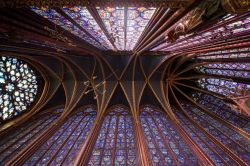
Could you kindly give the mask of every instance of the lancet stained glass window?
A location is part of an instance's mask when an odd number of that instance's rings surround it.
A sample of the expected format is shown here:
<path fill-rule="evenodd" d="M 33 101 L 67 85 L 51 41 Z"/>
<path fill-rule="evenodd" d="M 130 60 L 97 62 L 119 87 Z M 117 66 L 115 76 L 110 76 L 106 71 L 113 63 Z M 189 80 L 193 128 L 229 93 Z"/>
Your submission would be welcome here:
<path fill-rule="evenodd" d="M 193 47 L 199 45 L 203 45 L 218 41 L 225 40 L 229 38 L 238 37 L 242 35 L 247 34 L 250 28 L 250 11 L 246 14 L 232 15 L 230 14 L 221 19 L 217 24 L 213 24 L 213 25 L 197 33 L 187 34 L 186 36 L 182 36 L 175 42 L 173 43 L 167 42 L 157 47 L 152 50 L 171 51 L 182 50 Z"/>
<path fill-rule="evenodd" d="M 80 29 L 75 25 L 57 12 L 56 10 L 52 9 L 45 8 L 41 8 L 33 7 L 32 10 L 38 14 L 51 21 L 56 25 L 59 26 L 68 31 L 76 36 L 80 37 L 81 38 L 87 42 L 101 49 L 104 49 L 102 45 L 93 38 L 89 36 Z M 58 28 L 56 26 L 55 29 L 51 29 L 57 31 L 58 31 Z M 62 32 L 61 35 L 64 35 L 64 32 Z"/>
<path fill-rule="evenodd" d="M 182 103 L 185 109 L 189 116 L 193 119 L 208 132 L 225 146 L 247 163 L 250 163 L 250 159 L 249 155 L 250 151 L 250 143 L 248 139 L 240 134 L 239 132 L 234 130 L 229 127 L 224 123 L 213 118 L 204 112 L 199 109 L 198 109 L 191 104 L 191 103 L 184 102 Z"/>
<path fill-rule="evenodd" d="M 211 63 L 213 64 L 203 65 L 203 66 L 198 68 L 198 70 L 204 73 L 208 73 L 209 74 L 225 76 L 240 77 L 250 78 L 250 63 Z"/>
<path fill-rule="evenodd" d="M 5 56 L 1 56 L 0 59 L 0 123 L 7 120 L 19 115 L 30 107 L 34 101 L 37 95 L 38 89 L 38 81 L 36 73 L 33 70 L 27 63 L 19 59 Z"/>
<path fill-rule="evenodd" d="M 132 117 L 125 108 L 119 106 L 114 107 L 111 111 L 105 116 L 100 132 L 93 151 L 92 155 L 88 164 L 94 166 L 99 165 L 136 165 L 136 158 L 135 139 L 133 125 L 132 121 Z"/>
<path fill-rule="evenodd" d="M 176 116 L 179 120 L 181 125 L 186 132 L 192 139 L 213 162 L 217 165 L 232 165 L 236 164 L 224 150 L 217 144 L 210 139 L 211 138 L 207 136 L 203 129 L 199 128 L 191 119 L 191 118 L 186 116 L 181 112 L 178 110 L 174 108 L 173 107 L 174 113 L 175 111 Z M 187 109 L 191 109 L 189 108 L 184 108 Z"/>
<path fill-rule="evenodd" d="M 227 79 L 219 78 L 201 78 L 203 79 L 199 79 L 198 82 L 199 86 L 210 91 L 224 95 L 235 97 L 236 96 L 242 96 L 243 92 L 248 90 L 250 89 L 250 85 L 248 84 L 241 83 L 233 81 Z"/>
<path fill-rule="evenodd" d="M 53 165 L 73 165 L 74 160 L 81 147 L 84 142 L 86 137 L 89 132 L 94 121 L 96 116 L 96 111 L 92 106 L 88 106 L 90 107 L 81 108 L 74 114 L 70 117 L 68 119 L 40 148 L 32 155 L 30 159 L 25 162 L 25 165 L 42 165 L 46 164 Z"/>
<path fill-rule="evenodd" d="M 125 14 L 124 7 L 97 7 L 97 10 L 99 14 L 109 33 L 114 41 L 115 44 L 119 51 L 120 50 L 124 50 L 125 48 L 124 44 L 125 36 L 125 21 L 124 23 L 125 18 Z"/>
<path fill-rule="evenodd" d="M 200 104 L 202 105 L 210 111 L 215 114 L 221 118 L 238 127 L 248 132 L 250 132 L 250 117 L 248 117 L 238 113 L 238 112 L 231 107 L 224 101 L 213 96 L 206 94 L 198 93 L 194 93 L 196 94 L 193 94 L 194 99 Z"/>
<path fill-rule="evenodd" d="M 128 50 L 132 50 L 141 35 L 143 31 L 147 25 L 153 14 L 155 10 L 155 8 L 133 7 L 128 7 L 127 12 L 127 25 L 126 30 L 127 30 L 126 48 L 124 49 Z"/>
<path fill-rule="evenodd" d="M 201 53 L 197 55 L 197 59 L 230 59 L 243 58 L 250 57 L 250 48 L 244 47 L 246 48 L 229 49 L 224 50 L 214 51 L 203 53 Z"/>
<path fill-rule="evenodd" d="M 44 131 L 55 121 L 56 121 L 60 114 L 62 109 L 56 109 L 56 111 L 52 110 L 49 111 L 44 113 L 43 112 L 37 115 L 32 119 L 19 126 L 19 128 L 12 132 L 12 134 L 4 138 L 0 138 L 0 165 L 5 164 L 14 156 L 16 155 L 38 136 Z"/>
<path fill-rule="evenodd" d="M 57 10 L 45 8 L 40 8 L 32 7 L 31 9 L 38 14 L 51 21 L 57 25 L 77 36 L 83 39 L 89 43 L 101 49 L 106 50 L 110 49 L 115 50 L 110 41 L 113 41 L 118 50 L 132 50 L 152 16 L 156 8 L 151 7 L 147 8 L 143 7 L 99 7 L 93 8 L 99 16 L 93 16 L 86 7 L 76 6 L 74 7 L 63 7 L 62 10 L 66 16 L 60 14 Z M 102 20 L 96 20 L 96 17 L 100 17 Z M 103 24 L 105 27 L 100 27 L 99 24 Z M 103 33 L 105 28 L 108 34 Z M 67 18 L 66 19 L 67 14 L 70 18 Z"/>
<path fill-rule="evenodd" d="M 197 165 L 198 161 L 194 154 L 191 152 L 190 148 L 186 145 L 177 131 L 171 121 L 167 116 L 167 115 L 151 106 L 144 106 L 140 116 L 142 128 L 143 128 L 151 158 L 153 165 Z"/>
<path fill-rule="evenodd" d="M 102 30 L 94 19 L 93 17 L 87 9 L 86 7 L 82 7 L 78 6 L 80 7 L 67 8 L 63 8 L 63 11 L 69 15 L 75 21 L 86 30 L 100 42 L 105 48 L 109 49 L 113 49 L 113 47 Z"/>

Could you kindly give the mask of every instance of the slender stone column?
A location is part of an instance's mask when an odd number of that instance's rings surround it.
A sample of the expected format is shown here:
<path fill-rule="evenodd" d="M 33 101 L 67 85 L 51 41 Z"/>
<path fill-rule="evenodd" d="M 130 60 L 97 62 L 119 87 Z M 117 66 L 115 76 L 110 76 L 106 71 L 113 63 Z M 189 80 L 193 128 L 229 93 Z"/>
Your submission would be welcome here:
<path fill-rule="evenodd" d="M 149 154 L 148 155 L 148 150 L 146 146 L 147 145 L 145 141 L 143 130 L 139 119 L 139 115 L 137 114 L 133 114 L 134 127 L 136 142 L 137 149 L 138 165 L 146 166 L 150 166 L 152 165 Z M 139 112 L 138 110 L 137 112 Z"/>
<path fill-rule="evenodd" d="M 88 135 L 79 153 L 78 154 L 75 162 L 74 165 L 87 165 L 92 154 L 93 149 L 95 145 L 97 139 L 102 125 L 103 119 L 104 119 L 102 115 L 99 114 L 96 119 L 89 134 Z"/>

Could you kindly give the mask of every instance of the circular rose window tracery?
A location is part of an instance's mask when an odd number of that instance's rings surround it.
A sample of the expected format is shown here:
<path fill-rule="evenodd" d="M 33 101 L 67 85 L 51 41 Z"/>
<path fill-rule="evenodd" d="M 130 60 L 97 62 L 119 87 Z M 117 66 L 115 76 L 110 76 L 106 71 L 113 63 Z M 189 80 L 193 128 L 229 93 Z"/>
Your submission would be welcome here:
<path fill-rule="evenodd" d="M 0 59 L 0 123 L 10 119 L 16 116 L 28 109 L 34 101 L 37 95 L 38 89 L 38 82 L 36 73 L 33 70 L 27 63 L 19 59 L 5 56 L 1 56 Z"/>

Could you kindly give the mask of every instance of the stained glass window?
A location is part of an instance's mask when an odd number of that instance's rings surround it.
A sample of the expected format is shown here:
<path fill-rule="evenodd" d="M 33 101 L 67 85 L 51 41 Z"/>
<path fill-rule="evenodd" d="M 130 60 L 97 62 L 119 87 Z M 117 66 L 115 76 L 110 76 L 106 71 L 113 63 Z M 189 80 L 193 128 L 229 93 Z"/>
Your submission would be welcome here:
<path fill-rule="evenodd" d="M 224 59 L 222 58 L 228 59 L 243 58 L 250 57 L 250 48 L 240 48 L 236 49 L 229 49 L 225 50 L 213 51 L 205 53 L 201 53 L 197 55 L 197 59 Z"/>
<path fill-rule="evenodd" d="M 223 123 L 213 118 L 212 117 L 193 106 L 191 103 L 184 102 L 181 104 L 185 107 L 184 108 L 190 117 L 193 119 L 208 132 L 215 138 L 223 144 L 234 153 L 244 161 L 247 163 L 250 163 L 250 159 L 249 155 L 250 149 L 250 143 L 248 139 L 244 137 L 240 134 L 227 126 Z"/>
<path fill-rule="evenodd" d="M 133 7 L 128 7 L 127 12 L 127 26 L 126 30 L 127 30 L 126 48 L 124 49 L 128 50 L 132 50 L 141 35 L 143 31 L 147 25 L 153 14 L 155 10 L 155 8 Z"/>
<path fill-rule="evenodd" d="M 115 44 L 119 51 L 120 50 L 124 50 L 125 48 L 124 44 L 125 38 L 125 10 L 124 12 L 125 8 L 123 7 L 104 7 L 106 8 L 101 7 L 97 7 L 97 10 L 108 31 L 109 33 L 112 37 L 115 42 Z"/>
<path fill-rule="evenodd" d="M 102 30 L 89 12 L 86 7 L 82 7 L 78 6 L 80 7 L 67 8 L 63 8 L 63 11 L 69 15 L 75 21 L 86 30 L 108 49 L 113 49 L 113 47 Z"/>
<path fill-rule="evenodd" d="M 86 34 L 75 25 L 64 17 L 55 11 L 54 9 L 42 8 L 33 7 L 32 10 L 33 11 L 40 15 L 49 20 L 55 24 L 70 32 L 76 36 L 80 37 L 81 38 L 91 44 L 101 49 L 104 49 L 102 45 L 94 39 L 89 36 Z M 56 28 L 52 30 L 54 30 L 58 31 L 58 28 L 54 27 Z M 61 35 L 64 35 L 64 32 L 62 32 Z"/>
<path fill-rule="evenodd" d="M 240 83 L 227 79 L 219 78 L 221 79 L 213 78 L 203 78 L 199 80 L 198 81 L 198 85 L 203 88 L 213 92 L 228 96 L 229 97 L 242 96 L 243 92 L 248 90 L 250 89 L 250 85 L 246 84 Z"/>
<path fill-rule="evenodd" d="M 34 101 L 37 95 L 38 87 L 38 82 L 36 73 L 32 69 L 28 64 L 21 60 L 11 57 L 1 56 L 0 59 L 0 123 L 7 120 L 19 115 L 30 107 Z"/>
<path fill-rule="evenodd" d="M 110 40 L 114 41 L 115 46 L 120 50 L 132 50 L 140 36 L 143 31 L 151 18 L 156 8 L 132 7 L 96 7 L 97 12 L 101 18 L 111 38 Z M 32 7 L 32 10 L 38 14 L 51 21 L 57 25 L 77 36 L 83 39 L 89 43 L 101 49 L 114 49 L 108 38 L 86 7 L 76 6 L 71 8 L 63 7 L 62 10 L 79 25 L 88 32 L 87 34 L 78 27 L 71 21 L 60 15 L 57 11 L 53 9 Z"/>
<path fill-rule="evenodd" d="M 54 121 L 56 121 L 59 116 L 62 109 L 58 109 L 57 111 L 48 112 L 44 114 L 45 113 L 41 113 L 37 115 L 32 119 L 26 122 L 20 126 L 15 131 L 11 131 L 11 135 L 9 135 L 5 137 L 0 139 L 0 165 L 3 165 L 15 156 L 31 142 L 50 126 Z"/>
<path fill-rule="evenodd" d="M 227 153 L 226 153 L 215 143 L 204 133 L 204 131 L 197 127 L 198 126 L 194 123 L 188 118 L 180 111 L 176 109 L 173 109 L 176 115 L 176 116 L 179 120 L 182 127 L 191 138 L 199 147 L 216 165 L 232 165 L 236 164 L 234 160 L 233 161 Z M 187 109 L 191 109 L 189 108 L 184 108 Z"/>
<path fill-rule="evenodd" d="M 237 77 L 250 78 L 250 63 L 213 63 L 211 64 L 205 65 L 201 67 L 196 68 L 201 72 L 215 75 L 228 76 Z"/>
<path fill-rule="evenodd" d="M 78 152 L 82 146 L 87 135 L 91 128 L 96 116 L 96 112 L 93 107 L 89 107 L 85 108 L 81 108 L 74 114 L 70 117 L 68 119 L 56 132 L 32 155 L 30 159 L 25 162 L 25 165 L 42 165 L 46 164 L 53 165 L 72 165 L 76 156 Z"/>
<path fill-rule="evenodd" d="M 189 147 L 186 145 L 177 131 L 171 121 L 167 116 L 167 115 L 160 111 L 150 106 L 145 106 L 142 108 L 142 112 L 140 116 L 142 127 L 144 131 L 148 147 L 153 165 L 198 165 L 198 160 L 191 151 Z"/>
<path fill-rule="evenodd" d="M 248 33 L 248 31 L 250 28 L 250 17 L 248 12 L 246 15 L 230 15 L 230 14 L 221 19 L 217 24 L 214 24 L 206 29 L 194 34 L 188 34 L 185 36 L 181 36 L 177 41 L 173 43 L 167 42 L 161 45 L 154 49 L 152 50 L 170 51 L 183 50 L 187 48 L 189 48 L 200 45 L 208 44 L 221 40 L 225 40 L 229 38 L 232 38 L 236 36 L 244 35 L 244 33 Z"/>
<path fill-rule="evenodd" d="M 105 116 L 99 135 L 97 140 L 91 157 L 88 165 L 96 166 L 97 165 L 136 165 L 136 155 L 135 142 L 133 125 L 131 116 L 125 108 L 118 106 L 113 109 Z"/>
<path fill-rule="evenodd" d="M 240 128 L 248 132 L 250 132 L 250 118 L 238 113 L 239 112 L 235 110 L 231 107 L 224 101 L 220 99 L 210 95 L 198 93 L 194 93 L 196 94 L 193 94 L 194 99 L 200 104 L 204 106 L 204 107 L 218 116 L 223 119 Z"/>

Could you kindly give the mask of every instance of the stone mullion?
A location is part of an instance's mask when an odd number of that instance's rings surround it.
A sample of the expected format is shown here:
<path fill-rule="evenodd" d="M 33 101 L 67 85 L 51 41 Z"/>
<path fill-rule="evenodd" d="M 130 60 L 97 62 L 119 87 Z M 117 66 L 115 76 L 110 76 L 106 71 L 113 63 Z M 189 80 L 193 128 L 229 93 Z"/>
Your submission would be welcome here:
<path fill-rule="evenodd" d="M 232 71 L 235 72 L 233 71 L 240 72 L 250 72 L 250 70 L 242 69 L 236 69 L 224 68 L 220 68 L 208 67 L 204 67 L 206 71 L 207 69 L 210 70 L 215 70 L 228 71 Z M 224 75 L 217 74 L 216 75 L 222 76 Z"/>
<path fill-rule="evenodd" d="M 35 164 L 35 165 L 39 163 L 39 161 L 41 161 L 42 160 L 44 155 L 46 155 L 46 153 L 50 150 L 53 145 L 52 143 L 47 150 L 46 148 L 46 150 L 37 160 Z M 63 137 L 64 132 L 64 130 L 58 137 L 55 141 L 59 140 L 62 135 Z M 65 130 L 66 131 L 69 127 L 70 129 L 70 127 L 73 122 L 73 120 L 67 127 Z M 53 137 L 53 136 L 56 132 L 52 134 L 51 133 L 51 137 L 46 140 L 46 141 L 50 139 L 52 137 Z M 43 145 L 42 143 L 41 147 Z M 59 127 L 58 130 L 60 129 Z"/>
<path fill-rule="evenodd" d="M 194 126 L 198 126 L 196 127 L 198 128 L 213 142 L 219 147 L 233 160 L 238 164 L 244 166 L 242 165 L 247 166 L 245 162 L 240 158 L 236 155 L 222 143 L 218 140 L 212 135 L 196 122 L 191 118 L 190 119 L 189 115 L 187 115 L 188 119 L 191 121 Z"/>
<path fill-rule="evenodd" d="M 159 147 L 155 139 L 154 138 L 155 133 L 153 134 L 152 135 L 153 132 L 150 126 L 150 125 L 146 119 L 145 120 L 150 131 L 150 135 L 154 144 L 156 150 L 157 150 L 161 160 L 165 160 L 163 159 L 165 158 L 161 152 Z M 177 163 L 174 159 L 174 158 L 170 152 L 171 159 L 172 158 L 174 161 L 176 165 Z M 170 150 L 168 148 L 169 147 L 165 144 L 165 140 L 164 142 L 164 145 L 168 147 L 167 148 L 169 152 Z M 148 146 L 148 141 L 145 139 L 147 143 Z M 150 152 L 150 149 L 149 150 Z"/>
<path fill-rule="evenodd" d="M 220 79 L 221 79 L 221 78 L 226 80 L 227 79 L 233 80 L 233 81 L 245 84 L 250 84 L 250 78 L 245 78 L 232 76 L 220 75 L 212 74 L 204 73 L 203 75 L 207 77 L 215 78 Z"/>
<path fill-rule="evenodd" d="M 213 136 L 207 131 L 199 124 L 192 119 L 185 111 L 177 99 L 175 99 L 178 105 L 181 109 L 181 110 L 190 122 L 199 129 L 213 142 L 225 152 L 230 158 L 236 162 L 238 163 L 236 164 L 247 166 L 247 164 L 240 158 L 236 155 L 222 143 Z M 180 92 L 181 92 L 178 88 L 174 86 L 174 88 Z M 181 93 L 182 94 L 184 95 L 185 94 Z"/>
<path fill-rule="evenodd" d="M 116 117 L 116 125 L 114 134 L 115 134 L 114 138 L 114 142 L 113 147 L 114 145 L 112 153 L 112 164 L 110 165 L 115 165 L 116 150 L 117 148 L 116 149 L 117 145 L 116 147 L 117 143 L 118 129 L 120 117 L 121 116 L 123 115 L 115 115 Z"/>
<path fill-rule="evenodd" d="M 206 48 L 210 48 L 214 46 L 226 45 L 225 44 L 225 40 L 230 40 L 232 41 L 228 41 L 227 44 L 229 44 L 230 42 L 230 44 L 242 41 L 242 40 L 246 40 L 246 42 L 249 37 L 249 31 L 244 31 L 246 32 L 240 32 L 240 33 L 233 36 L 234 37 L 230 36 L 229 37 L 228 35 L 226 39 L 222 38 L 220 38 L 211 42 L 204 43 L 200 43 L 196 45 L 190 46 L 182 49 L 185 51 L 187 51 L 197 49 Z"/>
<path fill-rule="evenodd" d="M 205 165 L 214 165 L 213 161 L 206 155 L 203 151 L 190 137 L 185 131 L 180 124 L 181 123 L 177 123 L 173 122 L 175 123 L 174 126 L 175 126 L 177 131 L 180 135 L 183 140 L 193 153 L 198 159 L 200 163 L 204 164 Z M 207 145 L 208 147 L 210 146 L 208 145 Z"/>
<path fill-rule="evenodd" d="M 160 136 L 162 139 L 164 143 L 164 144 L 167 148 L 170 153 L 171 157 L 172 157 L 175 164 L 176 165 L 178 165 L 178 159 L 177 159 L 175 154 L 169 144 L 169 142 L 168 138 L 165 137 L 162 133 L 162 131 L 157 124 L 156 120 L 155 119 L 151 113 L 150 115 L 152 120 L 153 120 L 156 127 L 160 135 Z M 149 121 L 148 123 L 148 119 L 147 121 L 146 119 L 148 126 L 150 126 Z M 160 121 L 162 121 L 161 118 Z"/>
<path fill-rule="evenodd" d="M 76 158 L 74 165 L 88 165 L 89 160 L 92 154 L 96 141 L 98 138 L 99 133 L 102 126 L 102 125 L 104 118 L 103 114 L 98 114 L 94 123 L 92 126 L 92 128 L 87 137 L 83 145 Z"/>
<path fill-rule="evenodd" d="M 223 119 L 214 113 L 208 110 L 196 102 L 191 98 L 177 88 L 178 92 L 179 90 L 181 94 L 185 97 L 199 109 L 207 114 L 213 118 L 217 120 L 231 129 L 248 139 L 249 137 L 250 139 L 250 135 L 248 133 L 236 126 L 235 126 L 229 122 Z"/>
<path fill-rule="evenodd" d="M 75 144 L 78 140 L 80 136 L 81 136 L 84 131 L 83 129 L 79 134 L 74 142 L 71 147 L 68 151 L 64 158 L 61 162 L 60 164 L 63 164 L 67 158 L 72 149 L 75 150 L 73 148 Z M 86 126 L 91 122 L 91 118 L 92 118 L 94 117 L 90 115 L 89 114 L 90 118 L 86 124 L 85 123 L 84 130 Z M 87 114 L 86 116 L 88 116 Z"/>
<path fill-rule="evenodd" d="M 82 122 L 82 121 L 85 117 L 85 114 L 78 123 L 73 129 L 69 135 L 67 137 L 62 144 L 58 149 L 53 155 L 52 157 L 51 155 L 51 159 L 48 161 L 47 165 L 49 165 L 53 162 L 54 158 L 55 160 L 57 155 L 65 145 L 70 138 L 80 125 Z M 90 118 L 86 121 L 88 121 L 87 124 L 89 122 L 91 118 L 89 117 Z"/>
<path fill-rule="evenodd" d="M 227 101 L 225 100 L 232 102 L 232 100 L 220 94 L 218 94 L 212 91 L 208 91 L 200 88 L 196 88 L 196 87 L 183 84 L 178 82 L 174 82 L 175 86 L 177 84 L 178 85 L 192 89 L 201 92 L 199 93 L 209 94 L 207 95 L 212 95 L 222 100 Z"/>
<path fill-rule="evenodd" d="M 179 52 L 174 52 L 177 53 L 184 52 L 188 54 L 200 53 L 204 53 L 223 50 L 229 49 L 242 48 L 249 47 L 250 43 L 249 40 L 249 36 L 248 38 L 241 40 L 236 40 L 232 42 L 228 42 L 225 44 L 215 45 L 209 46 L 211 47 L 205 46 L 203 47 L 198 49 L 196 48 L 192 48 L 184 50 L 184 49 Z"/>
<path fill-rule="evenodd" d="M 125 148 L 124 151 L 126 152 L 125 156 L 126 154 L 125 159 L 125 163 L 128 164 L 128 154 L 127 139 L 127 122 L 126 124 L 127 120 L 127 117 L 131 115 L 127 115 L 125 116 L 124 117 L 124 127 L 123 132 L 125 139 L 124 137 L 125 140 L 123 148 Z M 131 119 L 132 121 L 132 118 Z"/>
<path fill-rule="evenodd" d="M 202 31 L 199 32 L 195 35 L 201 35 L 199 34 L 205 33 L 212 30 L 219 28 L 217 27 L 226 26 L 228 24 L 229 24 L 240 19 L 243 19 L 247 17 L 248 15 L 243 14 L 243 15 L 235 17 L 230 19 L 225 22 L 219 23 L 215 25 L 208 27 Z M 178 42 L 181 42 L 186 41 L 193 38 L 194 36 L 193 34 L 192 36 L 178 40 Z M 173 46 L 177 43 L 175 42 L 168 45 L 168 46 L 160 48 L 162 49 Z"/>
<path fill-rule="evenodd" d="M 151 160 L 148 153 L 148 149 L 146 145 L 145 137 L 143 131 L 140 120 L 139 119 L 139 115 L 137 114 L 133 114 L 133 120 L 134 128 L 136 139 L 137 149 L 138 165 L 149 166 L 153 165 L 152 164 Z"/>
<path fill-rule="evenodd" d="M 246 152 L 250 153 L 249 152 L 249 151 L 245 149 L 246 148 L 237 142 L 234 142 L 236 141 L 232 139 L 227 135 L 222 132 L 224 131 L 220 131 L 222 130 L 212 124 L 204 118 L 199 115 L 196 113 L 192 111 L 191 110 L 192 114 L 193 114 L 199 117 L 199 119 L 201 119 L 206 122 L 208 122 L 206 123 L 214 127 L 220 134 L 226 136 L 224 137 L 228 137 L 226 138 L 231 141 L 239 146 L 240 146 L 240 148 Z"/>
<path fill-rule="evenodd" d="M 112 119 L 113 116 L 115 116 L 114 114 L 112 117 L 111 115 L 109 121 L 108 126 L 105 133 L 105 138 L 104 142 L 100 156 L 99 165 L 101 165 L 104 153 L 104 152 L 106 145 L 108 135 L 110 131 L 109 131 Z"/>
<path fill-rule="evenodd" d="M 186 132 L 180 124 L 175 124 L 176 127 L 179 133 L 183 139 L 191 149 L 198 158 L 202 164 L 203 163 L 205 165 L 215 165 L 215 164 L 203 151 L 199 146 Z M 220 154 L 214 149 L 198 135 L 196 135 L 210 150 L 218 156 L 225 165 L 227 164 L 226 162 Z M 191 128 L 185 123 L 187 122 L 182 122 L 194 133 L 197 133 Z"/>

